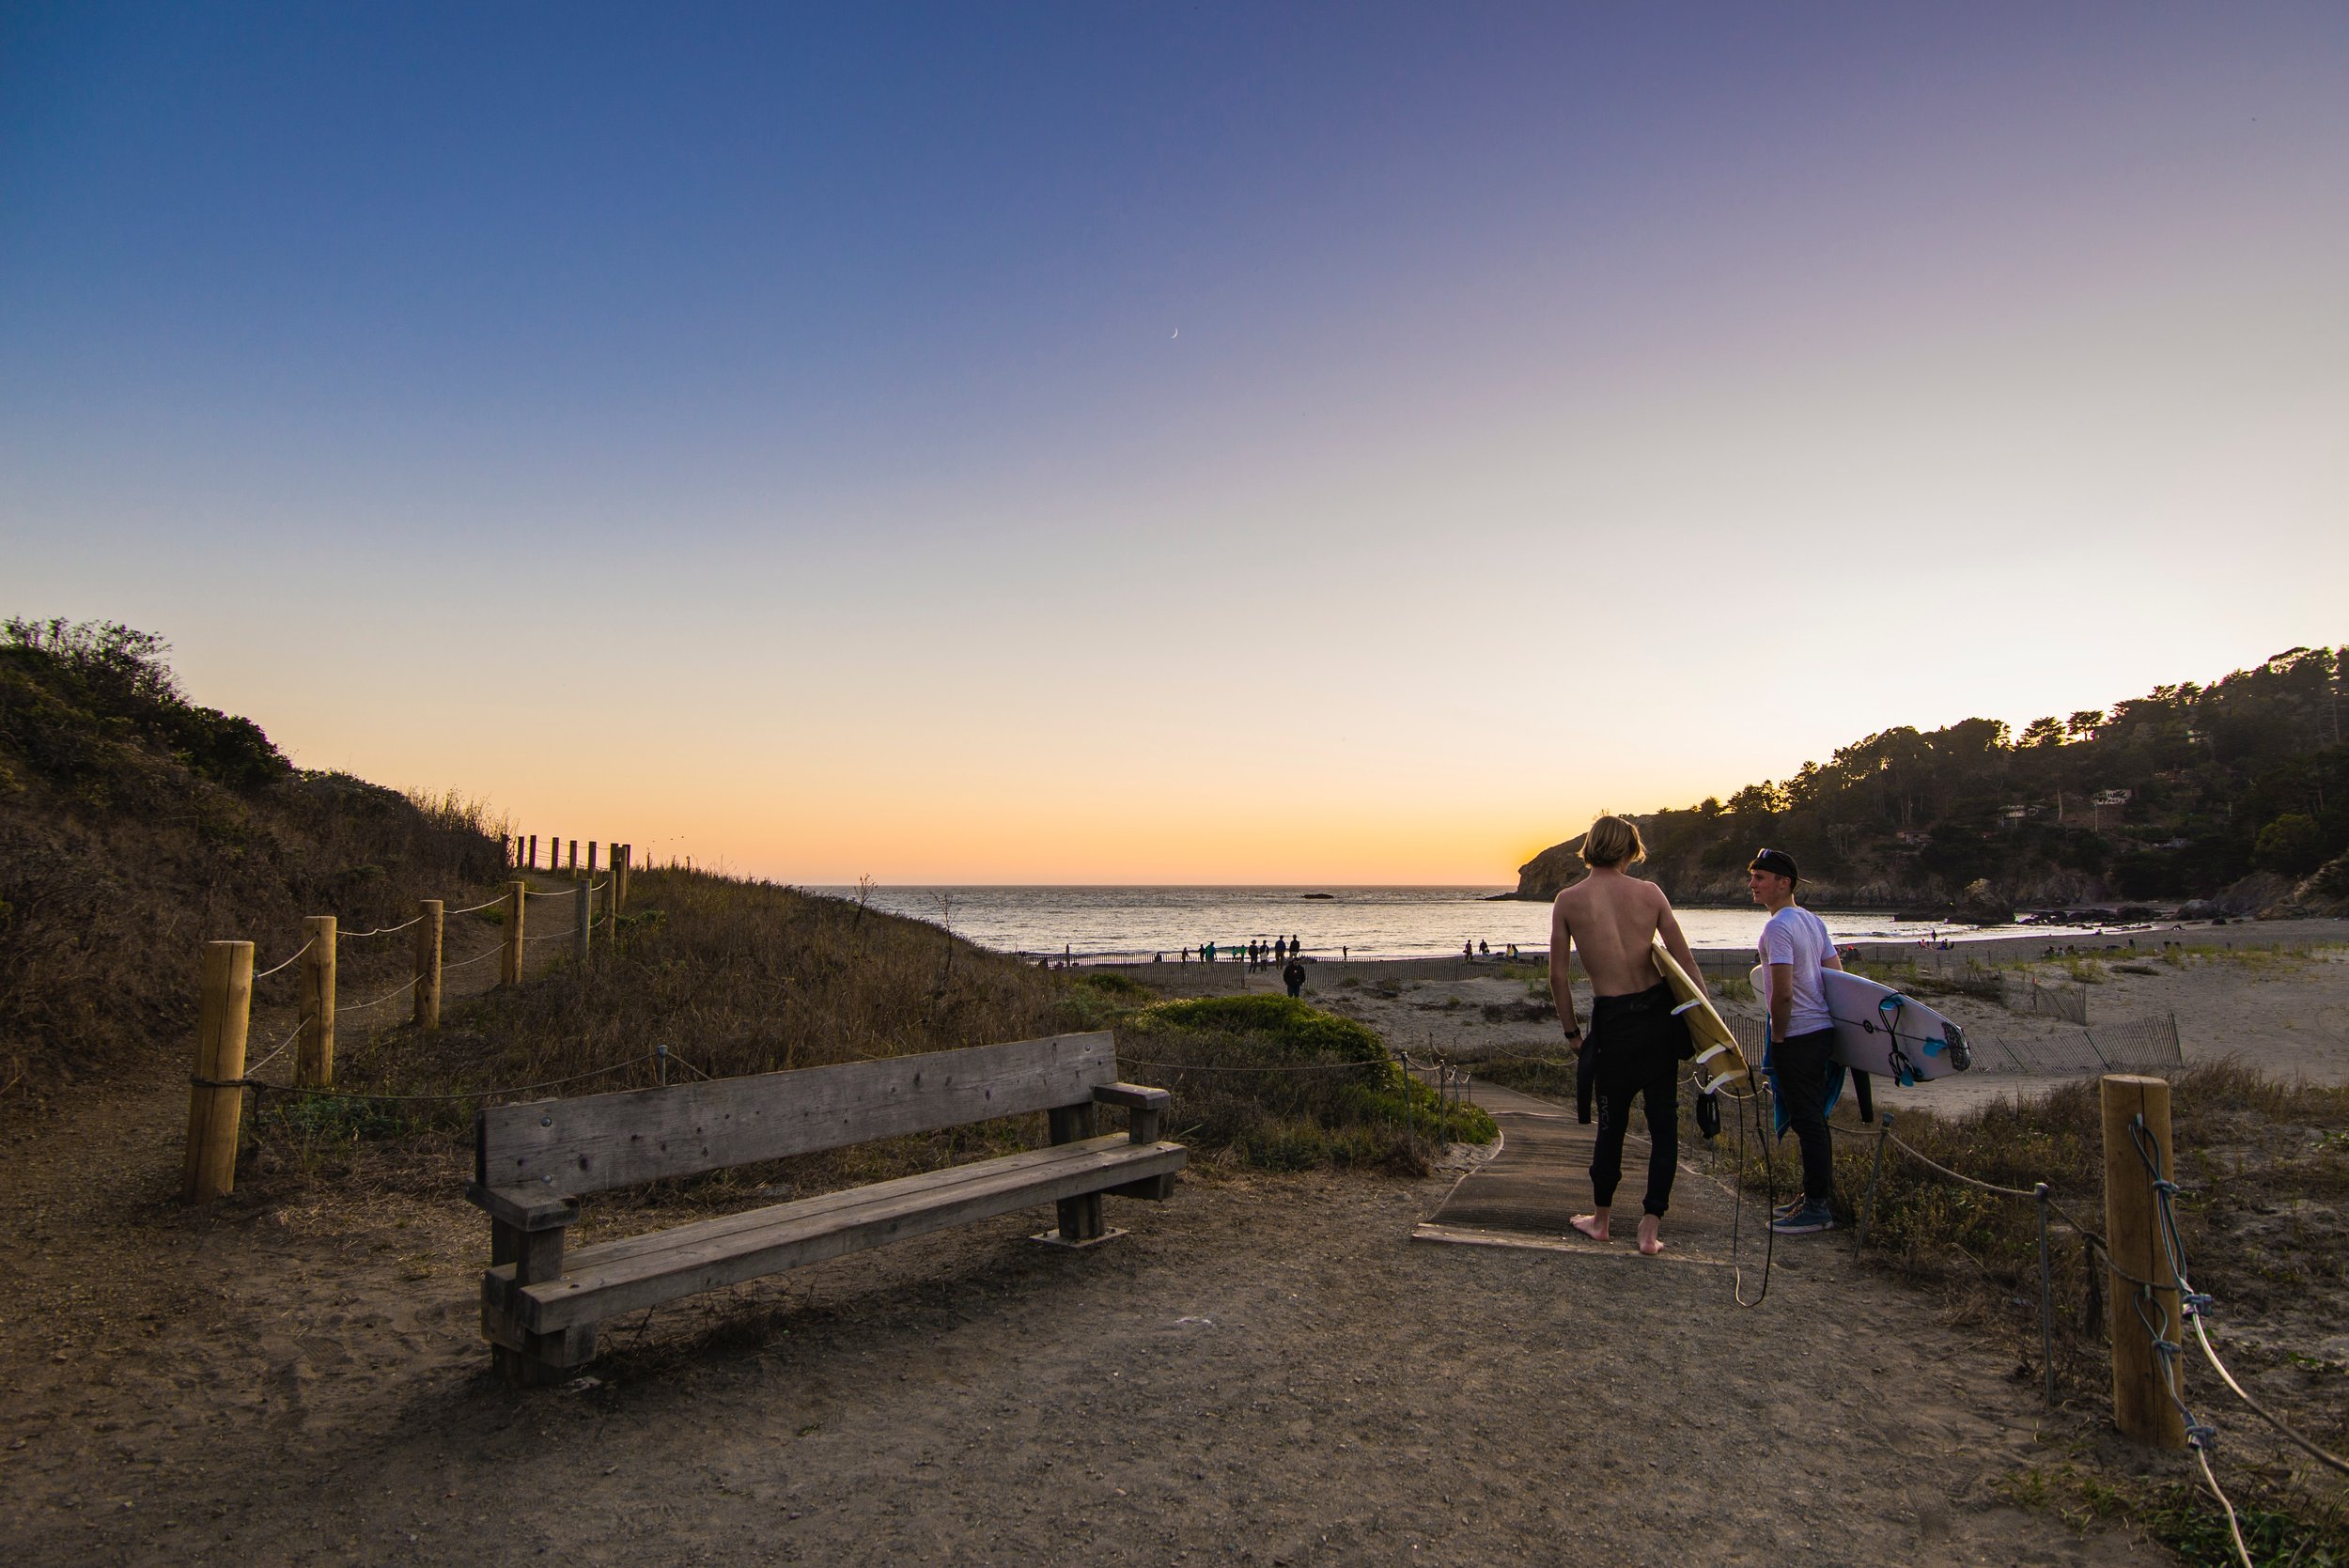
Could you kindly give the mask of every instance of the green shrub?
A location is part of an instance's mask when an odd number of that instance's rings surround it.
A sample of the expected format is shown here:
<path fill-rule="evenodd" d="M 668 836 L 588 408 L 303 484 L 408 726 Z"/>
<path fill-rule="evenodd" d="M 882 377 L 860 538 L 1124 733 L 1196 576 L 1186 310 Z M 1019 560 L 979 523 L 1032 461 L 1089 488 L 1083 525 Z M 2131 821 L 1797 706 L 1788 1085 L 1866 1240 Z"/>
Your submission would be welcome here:
<path fill-rule="evenodd" d="M 1252 994 L 1161 1002 L 1129 1012 L 1118 1022 L 1121 1070 L 1136 1081 L 1167 1087 L 1174 1096 L 1170 1133 L 1206 1156 L 1268 1171 L 1360 1167 L 1423 1174 L 1428 1141 L 1488 1142 L 1498 1134 L 1488 1115 L 1473 1106 L 1439 1108 L 1434 1089 L 1407 1076 L 1373 1030 L 1295 999 Z"/>

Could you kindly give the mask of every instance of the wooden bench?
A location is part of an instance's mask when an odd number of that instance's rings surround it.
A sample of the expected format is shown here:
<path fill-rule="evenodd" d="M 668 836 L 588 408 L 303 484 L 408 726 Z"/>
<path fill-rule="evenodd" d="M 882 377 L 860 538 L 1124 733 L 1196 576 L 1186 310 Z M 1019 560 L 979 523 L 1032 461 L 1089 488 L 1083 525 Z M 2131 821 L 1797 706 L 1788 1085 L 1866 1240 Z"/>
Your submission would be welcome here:
<path fill-rule="evenodd" d="M 594 1356 L 597 1324 L 613 1316 L 809 1263 L 1050 1202 L 1057 1203 L 1057 1240 L 1077 1246 L 1104 1238 L 1101 1195 L 1167 1198 L 1186 1150 L 1159 1139 L 1167 1092 L 1117 1082 L 1112 1034 L 1104 1032 L 489 1109 L 476 1117 L 476 1170 L 466 1195 L 492 1218 L 492 1262 L 482 1281 L 483 1328 L 499 1369 L 516 1382 L 553 1382 Z M 1039 1110 L 1049 1111 L 1051 1145 L 566 1251 L 565 1235 L 583 1194 Z M 1096 1108 L 1108 1103 L 1130 1112 L 1128 1135 L 1096 1136 Z"/>

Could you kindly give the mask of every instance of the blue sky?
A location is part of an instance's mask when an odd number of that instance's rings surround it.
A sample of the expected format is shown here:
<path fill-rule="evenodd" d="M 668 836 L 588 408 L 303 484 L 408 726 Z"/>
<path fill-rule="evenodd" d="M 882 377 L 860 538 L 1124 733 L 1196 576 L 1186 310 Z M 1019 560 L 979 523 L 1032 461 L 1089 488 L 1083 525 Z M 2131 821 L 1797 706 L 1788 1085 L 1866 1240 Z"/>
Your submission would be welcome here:
<path fill-rule="evenodd" d="M 2061 711 L 2340 639 L 2349 418 L 2349 15 L 2335 8 L 12 8 L 0 10 L 0 549 L 10 613 L 117 617 L 170 636 L 199 695 L 257 718 L 305 764 L 474 792 L 581 836 L 670 838 L 790 879 L 1503 878 L 1597 805 L 1638 810 L 1731 789 L 1887 724 Z"/>

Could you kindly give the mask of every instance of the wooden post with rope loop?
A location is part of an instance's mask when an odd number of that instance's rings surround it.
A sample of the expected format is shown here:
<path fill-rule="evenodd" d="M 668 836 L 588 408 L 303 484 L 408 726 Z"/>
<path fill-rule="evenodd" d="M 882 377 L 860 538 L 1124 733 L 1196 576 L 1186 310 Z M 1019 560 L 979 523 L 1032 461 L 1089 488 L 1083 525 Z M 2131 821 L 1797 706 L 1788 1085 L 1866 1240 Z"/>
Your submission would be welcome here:
<path fill-rule="evenodd" d="M 442 995 L 442 967 L 444 907 L 443 899 L 420 899 L 414 951 L 415 972 L 413 1023 L 421 1030 L 431 1031 L 439 1028 Z"/>
<path fill-rule="evenodd" d="M 333 915 L 305 917 L 303 926 L 306 948 L 296 968 L 300 980 L 301 1033 L 296 1048 L 295 1083 L 302 1086 L 327 1087 L 333 1083 L 336 1000 L 337 918 Z"/>
<path fill-rule="evenodd" d="M 2156 1287 L 2149 1291 L 2120 1277 L 2111 1281 L 2108 1299 L 2115 1423 L 2123 1435 L 2156 1448 L 2178 1450 L 2186 1447 L 2185 1418 L 2172 1382 L 2179 1355 L 2155 1348 L 2155 1330 L 2172 1347 L 2182 1344 L 2184 1324 L 2180 1294 L 2161 1229 L 2160 1205 L 2137 1139 L 2145 1136 L 2165 1177 L 2173 1171 L 2169 1082 L 2157 1077 L 2108 1074 L 2100 1083 L 2106 1191 L 2107 1242 L 2115 1269 Z"/>

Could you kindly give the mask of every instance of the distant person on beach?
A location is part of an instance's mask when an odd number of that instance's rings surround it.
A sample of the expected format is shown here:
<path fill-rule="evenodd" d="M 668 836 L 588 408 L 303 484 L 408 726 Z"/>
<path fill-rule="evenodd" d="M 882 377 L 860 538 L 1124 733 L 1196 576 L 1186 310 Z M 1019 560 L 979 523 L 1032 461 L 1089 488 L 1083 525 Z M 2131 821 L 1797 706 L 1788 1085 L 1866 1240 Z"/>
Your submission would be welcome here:
<path fill-rule="evenodd" d="M 1622 1156 L 1635 1096 L 1642 1100 L 1651 1148 L 1637 1245 L 1644 1255 L 1663 1251 L 1659 1223 L 1668 1207 L 1677 1162 L 1677 1091 L 1682 1061 L 1693 1051 L 1687 1028 L 1673 1012 L 1673 996 L 1649 955 L 1657 936 L 1689 974 L 1701 972 L 1662 889 L 1626 875 L 1629 866 L 1645 858 L 1637 826 L 1616 815 L 1601 815 L 1586 832 L 1579 852 L 1589 871 L 1554 899 L 1549 960 L 1551 988 L 1565 1038 L 1577 1048 L 1581 1118 L 1588 1122 L 1595 1100 L 1598 1128 L 1591 1167 L 1595 1209 L 1571 1220 L 1577 1231 L 1595 1240 L 1609 1241 L 1611 1203 L 1622 1174 Z M 1570 949 L 1590 978 L 1595 998 L 1588 1039 L 1577 1021 L 1571 986 Z"/>
<path fill-rule="evenodd" d="M 1769 1052 L 1765 1063 L 1776 1100 L 1801 1149 L 1804 1186 L 1802 1198 L 1772 1219 L 1772 1231 L 1785 1234 L 1815 1234 L 1832 1230 L 1832 1149 L 1826 1111 L 1828 1072 L 1835 1035 L 1834 1020 L 1825 1000 L 1820 972 L 1844 967 L 1822 919 L 1794 903 L 1798 878 L 1797 863 L 1786 852 L 1765 848 L 1749 864 L 1749 884 L 1752 898 L 1771 912 L 1758 943 L 1760 960 L 1768 969 Z"/>
<path fill-rule="evenodd" d="M 1201 947 L 1202 961 L 1206 963 L 1212 963 L 1216 960 L 1217 945 L 1213 941 L 1203 943 Z"/>
<path fill-rule="evenodd" d="M 1275 962 L 1281 962 L 1284 960 L 1287 955 L 1288 949 L 1285 938 L 1276 938 L 1273 950 Z"/>
<path fill-rule="evenodd" d="M 1282 972 L 1289 997 L 1300 997 L 1306 977 L 1306 971 L 1301 962 L 1292 957 Z"/>
<path fill-rule="evenodd" d="M 1463 949 L 1463 956 L 1465 961 L 1473 962 L 1474 956 L 1472 941 L 1464 940 Z"/>

